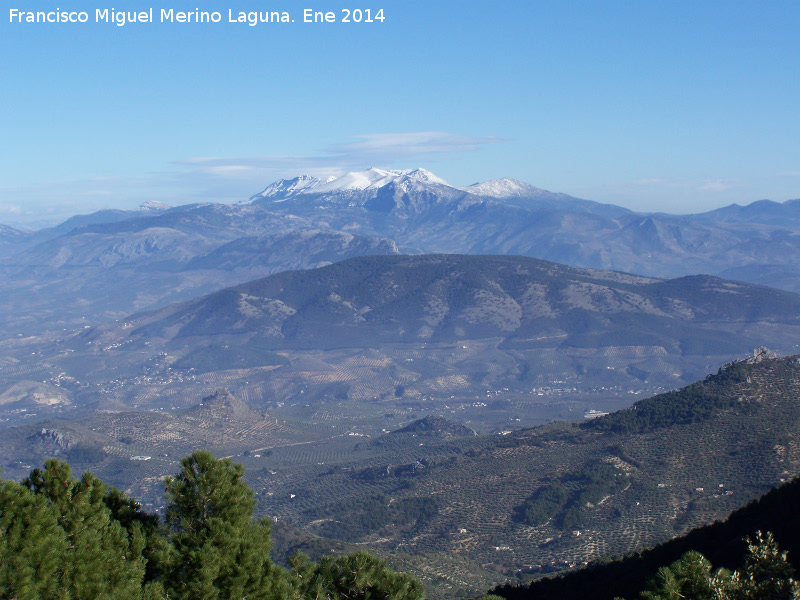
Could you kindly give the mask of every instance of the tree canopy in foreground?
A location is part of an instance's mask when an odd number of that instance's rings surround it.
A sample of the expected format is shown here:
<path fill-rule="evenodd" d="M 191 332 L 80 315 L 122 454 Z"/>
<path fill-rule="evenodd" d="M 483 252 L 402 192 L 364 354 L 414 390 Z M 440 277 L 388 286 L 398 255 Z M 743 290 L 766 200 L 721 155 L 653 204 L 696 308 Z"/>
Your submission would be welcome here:
<path fill-rule="evenodd" d="M 271 524 L 264 520 L 254 521 L 255 497 L 243 479 L 243 467 L 227 459 L 218 459 L 203 449 L 181 460 L 179 473 L 165 479 L 167 508 L 164 522 L 142 511 L 139 503 L 88 473 L 76 480 L 68 464 L 52 458 L 20 483 L 0 479 L 0 598 L 23 600 L 126 600 L 134 599 L 247 600 L 420 600 L 425 596 L 421 583 L 412 576 L 395 572 L 383 561 L 364 552 L 338 557 L 325 557 L 317 565 L 301 555 L 293 556 L 291 570 L 275 565 L 269 557 Z"/>

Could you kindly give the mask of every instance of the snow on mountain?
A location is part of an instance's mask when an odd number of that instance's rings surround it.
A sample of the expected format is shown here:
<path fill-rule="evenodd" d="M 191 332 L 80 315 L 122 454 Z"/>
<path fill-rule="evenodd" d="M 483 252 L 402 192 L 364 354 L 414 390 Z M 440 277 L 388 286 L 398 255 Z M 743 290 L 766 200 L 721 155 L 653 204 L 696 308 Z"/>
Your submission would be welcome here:
<path fill-rule="evenodd" d="M 417 208 L 435 203 L 458 201 L 470 203 L 487 200 L 529 209 L 544 210 L 575 210 L 613 218 L 631 212 L 626 209 L 579 199 L 560 193 L 550 192 L 511 178 L 496 179 L 463 187 L 452 186 L 431 172 L 421 168 L 401 170 L 393 170 L 373 167 L 364 171 L 350 172 L 323 182 L 315 177 L 307 175 L 288 180 L 277 181 L 243 203 L 264 202 L 276 203 L 291 199 L 309 199 L 316 207 L 349 206 L 364 206 L 373 211 L 379 205 L 385 210 L 393 210 L 392 206 L 399 207 L 398 202 L 407 207 L 413 205 Z M 407 195 L 404 201 L 397 194 Z"/>
<path fill-rule="evenodd" d="M 563 193 L 551 192 L 511 178 L 496 179 L 459 188 L 463 191 L 481 197 L 528 209 L 541 210 L 564 210 L 582 212 L 610 218 L 615 218 L 632 213 L 628 209 L 608 204 L 603 204 L 592 201 L 576 198 Z"/>
<path fill-rule="evenodd" d="M 462 190 L 480 196 L 484 196 L 493 198 L 536 197 L 542 195 L 549 195 L 552 193 L 508 177 L 500 178 L 459 188 Z"/>
<path fill-rule="evenodd" d="M 328 193 L 337 191 L 379 189 L 393 182 L 400 182 L 412 180 L 443 185 L 448 185 L 445 181 L 428 171 L 420 168 L 412 170 L 387 170 L 373 167 L 365 171 L 357 172 L 351 172 L 320 186 L 314 190 L 314 193 Z"/>
<path fill-rule="evenodd" d="M 314 193 L 328 193 L 336 191 L 351 190 L 361 190 L 369 188 L 380 188 L 387 184 L 397 176 L 397 172 L 389 171 L 373 167 L 365 171 L 348 173 L 338 178 L 332 180 L 316 189 Z"/>
<path fill-rule="evenodd" d="M 421 168 L 404 170 L 387 170 L 373 167 L 364 171 L 356 172 L 351 172 L 339 177 L 330 177 L 324 182 L 317 178 L 309 175 L 302 175 L 293 179 L 286 180 L 282 179 L 271 184 L 261 192 L 253 196 L 242 204 L 248 204 L 258 200 L 265 199 L 277 202 L 296 196 L 308 194 L 316 194 L 327 195 L 341 193 L 351 193 L 379 189 L 391 183 L 408 184 L 418 183 L 443 185 L 450 187 L 446 182 L 429 171 Z"/>
<path fill-rule="evenodd" d="M 281 179 L 269 185 L 261 192 L 253 196 L 248 200 L 241 203 L 248 204 L 256 200 L 263 198 L 271 199 L 275 201 L 279 201 L 298 194 L 307 193 L 322 184 L 321 180 L 313 176 L 307 175 L 302 175 L 289 180 Z"/>
<path fill-rule="evenodd" d="M 172 207 L 165 203 L 152 200 L 144 202 L 139 206 L 137 210 L 144 212 L 163 211 Z"/>

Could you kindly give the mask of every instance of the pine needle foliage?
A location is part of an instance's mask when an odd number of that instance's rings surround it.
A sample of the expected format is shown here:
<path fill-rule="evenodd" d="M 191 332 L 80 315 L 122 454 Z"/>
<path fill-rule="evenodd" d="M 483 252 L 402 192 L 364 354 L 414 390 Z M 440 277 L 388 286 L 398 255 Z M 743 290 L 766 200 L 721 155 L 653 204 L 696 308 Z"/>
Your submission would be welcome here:
<path fill-rule="evenodd" d="M 243 480 L 244 468 L 228 459 L 216 459 L 209 451 L 199 450 L 181 461 L 179 473 L 164 480 L 168 505 L 164 522 L 142 511 L 139 503 L 88 473 L 75 480 L 68 463 L 53 459 L 47 461 L 44 469 L 35 469 L 23 483 L 0 480 L 0 600 L 423 600 L 424 591 L 420 582 L 411 576 L 394 572 L 385 562 L 364 552 L 338 557 L 324 557 L 317 565 L 297 556 L 290 571 L 277 566 L 269 558 L 271 522 L 253 520 L 256 498 Z"/>

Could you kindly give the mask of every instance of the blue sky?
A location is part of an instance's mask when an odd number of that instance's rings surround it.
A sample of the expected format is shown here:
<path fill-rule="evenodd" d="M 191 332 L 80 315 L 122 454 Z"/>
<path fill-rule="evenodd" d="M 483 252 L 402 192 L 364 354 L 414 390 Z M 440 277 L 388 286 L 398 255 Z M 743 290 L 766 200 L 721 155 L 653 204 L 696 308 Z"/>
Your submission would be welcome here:
<path fill-rule="evenodd" d="M 646 211 L 685 213 L 767 198 L 782 202 L 800 195 L 800 2 L 675 1 L 517 2 L 391 0 L 359 4 L 326 0 L 301 4 L 295 0 L 165 3 L 81 0 L 37 0 L 35 9 L 87 11 L 91 20 L 84 24 L 9 24 L 9 9 L 27 7 L 2 0 L 0 18 L 0 223 L 36 226 L 100 208 L 130 208 L 150 198 L 174 204 L 203 201 L 235 202 L 258 192 L 275 179 L 306 173 L 326 175 L 377 166 L 391 168 L 425 167 L 456 186 L 507 176 L 547 189 Z M 304 8 L 334 12 L 340 21 L 343 8 L 383 9 L 384 23 L 301 23 Z M 118 25 L 94 22 L 95 9 L 142 10 L 152 7 L 157 23 Z M 219 11 L 224 21 L 217 24 L 158 23 L 159 9 Z M 288 11 L 294 24 L 228 24 L 228 11 Z"/>

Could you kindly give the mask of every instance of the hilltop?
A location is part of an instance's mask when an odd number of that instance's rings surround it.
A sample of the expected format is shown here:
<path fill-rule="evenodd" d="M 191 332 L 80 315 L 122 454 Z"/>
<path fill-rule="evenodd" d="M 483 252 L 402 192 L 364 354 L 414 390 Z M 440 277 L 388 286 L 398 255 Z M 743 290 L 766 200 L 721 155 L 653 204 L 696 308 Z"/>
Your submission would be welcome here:
<path fill-rule="evenodd" d="M 462 339 L 501 337 L 514 348 L 541 347 L 546 339 L 560 338 L 559 345 L 595 348 L 606 345 L 659 345 L 685 353 L 696 345 L 707 346 L 703 354 L 714 354 L 739 344 L 741 325 L 762 322 L 779 323 L 792 327 L 800 325 L 800 295 L 700 275 L 664 280 L 604 271 L 580 269 L 524 257 L 494 256 L 426 255 L 410 256 L 358 257 L 315 270 L 282 273 L 231 288 L 130 321 L 137 325 L 130 335 L 172 341 L 229 335 L 242 336 L 243 343 L 255 337 L 263 344 L 277 348 L 335 348 L 409 342 L 450 342 Z"/>

